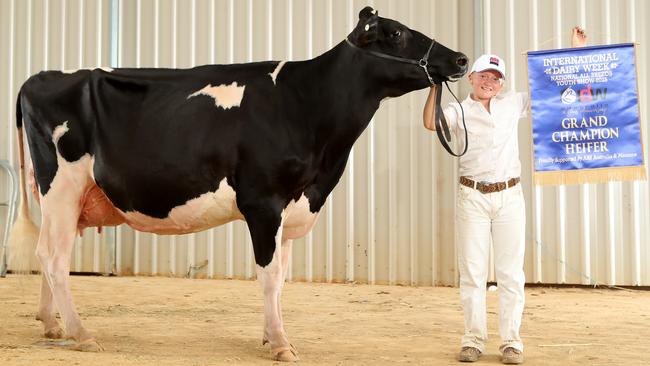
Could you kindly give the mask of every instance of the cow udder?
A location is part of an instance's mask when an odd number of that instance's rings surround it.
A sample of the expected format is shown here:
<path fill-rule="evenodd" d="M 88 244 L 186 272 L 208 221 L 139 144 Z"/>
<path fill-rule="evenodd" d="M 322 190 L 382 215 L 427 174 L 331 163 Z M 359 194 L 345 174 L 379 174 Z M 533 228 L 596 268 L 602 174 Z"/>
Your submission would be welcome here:
<path fill-rule="evenodd" d="M 80 232 L 87 227 L 98 227 L 99 232 L 103 226 L 116 226 L 125 222 L 124 218 L 111 202 L 102 190 L 96 184 L 92 184 L 88 189 L 82 198 L 81 203 L 81 211 L 77 226 Z"/>

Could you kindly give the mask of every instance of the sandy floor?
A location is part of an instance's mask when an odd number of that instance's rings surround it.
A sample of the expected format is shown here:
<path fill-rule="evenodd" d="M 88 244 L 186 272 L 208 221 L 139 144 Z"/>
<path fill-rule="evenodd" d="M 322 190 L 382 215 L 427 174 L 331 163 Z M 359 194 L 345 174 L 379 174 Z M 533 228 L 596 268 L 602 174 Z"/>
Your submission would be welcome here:
<path fill-rule="evenodd" d="M 0 280 L 0 365 L 169 365 L 280 364 L 271 360 L 268 349 L 261 344 L 263 314 L 260 288 L 256 282 L 220 280 L 194 280 L 161 278 L 73 277 L 73 293 L 85 326 L 93 332 L 106 350 L 101 353 L 83 353 L 66 349 L 63 341 L 49 341 L 43 338 L 40 322 L 33 320 L 38 300 L 39 278 L 32 276 L 18 280 L 15 276 Z M 462 316 L 456 288 L 417 288 L 356 285 L 291 283 L 286 285 L 283 300 L 285 325 L 304 365 L 379 365 L 412 364 L 443 365 L 458 364 L 455 360 L 462 328 Z M 602 290 L 527 288 L 527 302 L 522 329 L 525 344 L 526 365 L 650 365 L 650 292 Z M 488 299 L 490 338 L 487 354 L 477 364 L 498 364 L 497 297 L 492 291 Z"/>

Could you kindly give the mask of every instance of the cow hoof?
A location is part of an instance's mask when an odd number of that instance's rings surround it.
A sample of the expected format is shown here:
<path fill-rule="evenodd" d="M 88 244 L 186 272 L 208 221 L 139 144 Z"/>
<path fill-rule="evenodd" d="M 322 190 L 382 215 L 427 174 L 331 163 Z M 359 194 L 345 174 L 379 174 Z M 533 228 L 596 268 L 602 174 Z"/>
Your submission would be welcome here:
<path fill-rule="evenodd" d="M 87 340 L 80 342 L 79 342 L 72 348 L 75 350 L 83 352 L 99 352 L 104 351 L 104 349 L 96 340 L 92 339 L 87 339 Z"/>
<path fill-rule="evenodd" d="M 64 333 L 63 328 L 62 330 L 60 326 L 58 326 L 45 330 L 44 335 L 46 338 L 53 339 L 60 339 L 64 338 Z"/>
<path fill-rule="evenodd" d="M 274 352 L 274 360 L 284 362 L 295 362 L 299 361 L 297 354 L 293 348 L 289 349 L 283 349 L 276 352 Z"/>

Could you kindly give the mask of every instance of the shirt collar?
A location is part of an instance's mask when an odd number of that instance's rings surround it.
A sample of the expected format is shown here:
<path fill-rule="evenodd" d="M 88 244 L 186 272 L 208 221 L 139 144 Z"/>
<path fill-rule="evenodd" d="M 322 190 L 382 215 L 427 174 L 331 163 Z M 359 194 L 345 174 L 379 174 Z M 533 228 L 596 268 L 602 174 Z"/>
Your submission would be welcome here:
<path fill-rule="evenodd" d="M 469 106 L 472 107 L 477 107 L 481 106 L 481 103 L 471 98 L 471 91 L 467 96 L 464 102 Z M 503 92 L 501 92 L 494 96 L 493 99 L 500 100 L 504 99 L 507 93 Z"/>

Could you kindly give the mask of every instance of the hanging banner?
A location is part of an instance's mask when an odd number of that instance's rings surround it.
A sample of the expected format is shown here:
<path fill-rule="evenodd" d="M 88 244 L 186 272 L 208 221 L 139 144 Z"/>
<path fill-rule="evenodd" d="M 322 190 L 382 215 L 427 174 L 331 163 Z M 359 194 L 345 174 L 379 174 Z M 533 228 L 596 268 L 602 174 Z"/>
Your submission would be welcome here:
<path fill-rule="evenodd" d="M 534 172 L 535 184 L 573 184 L 646 179 L 639 117 L 638 92 L 634 44 L 613 45 L 527 52 L 527 60 L 532 119 Z"/>

